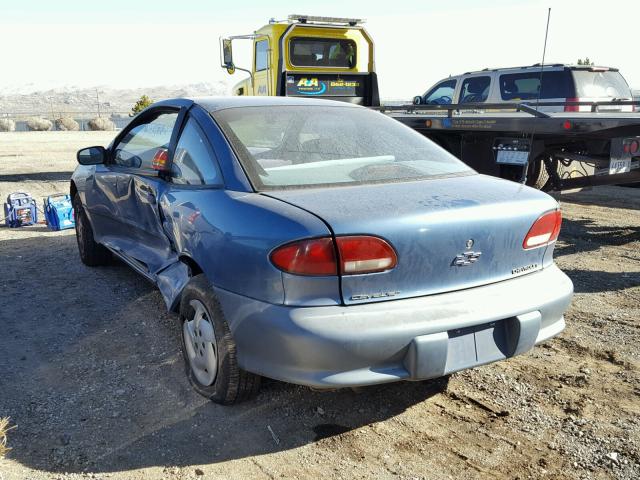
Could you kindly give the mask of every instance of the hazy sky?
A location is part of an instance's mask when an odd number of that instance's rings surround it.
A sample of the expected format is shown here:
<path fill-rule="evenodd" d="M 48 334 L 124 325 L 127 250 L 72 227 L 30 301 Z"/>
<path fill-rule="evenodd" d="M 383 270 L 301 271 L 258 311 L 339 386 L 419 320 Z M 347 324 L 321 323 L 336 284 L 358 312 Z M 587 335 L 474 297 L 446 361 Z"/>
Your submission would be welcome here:
<path fill-rule="evenodd" d="M 376 42 L 376 56 L 381 95 L 385 98 L 408 98 L 422 92 L 440 78 L 486 67 L 515 66 L 537 63 L 541 60 L 547 9 L 552 9 L 546 60 L 554 62 L 573 62 L 586 55 L 598 64 L 618 67 L 633 88 L 640 89 L 640 64 L 637 53 L 640 1 L 636 0 L 492 0 L 420 1 L 329 0 L 310 2 L 275 0 L 244 0 L 240 2 L 224 2 L 216 0 L 108 0 L 99 2 L 86 0 L 0 0 L 0 96 L 3 89 L 30 86 L 35 89 L 66 85 L 92 86 L 105 85 L 120 87 L 192 83 L 222 80 L 232 84 L 241 79 L 241 74 L 230 76 L 219 67 L 218 39 L 221 35 L 249 33 L 263 25 L 272 17 L 281 19 L 292 13 L 365 18 L 367 27 Z M 236 64 L 243 65 L 243 61 L 236 52 Z"/>

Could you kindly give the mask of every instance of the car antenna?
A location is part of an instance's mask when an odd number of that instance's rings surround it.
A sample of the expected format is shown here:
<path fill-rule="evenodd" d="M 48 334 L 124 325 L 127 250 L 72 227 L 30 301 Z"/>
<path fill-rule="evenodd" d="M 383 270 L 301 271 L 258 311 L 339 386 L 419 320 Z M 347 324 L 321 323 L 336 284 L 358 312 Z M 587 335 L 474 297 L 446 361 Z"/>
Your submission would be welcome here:
<path fill-rule="evenodd" d="M 544 41 L 539 79 L 539 86 L 536 99 L 536 105 L 535 109 L 538 113 L 541 94 L 543 83 L 543 73 L 544 69 L 546 52 L 548 35 L 550 21 L 551 9 L 549 6 L 548 11 Z M 533 150 L 533 143 L 537 122 L 534 122 L 530 139 L 529 156 L 528 154 L 527 164 L 524 169 L 523 176 L 523 183 L 526 183 L 527 178 L 528 166 L 530 162 L 530 157 Z"/>

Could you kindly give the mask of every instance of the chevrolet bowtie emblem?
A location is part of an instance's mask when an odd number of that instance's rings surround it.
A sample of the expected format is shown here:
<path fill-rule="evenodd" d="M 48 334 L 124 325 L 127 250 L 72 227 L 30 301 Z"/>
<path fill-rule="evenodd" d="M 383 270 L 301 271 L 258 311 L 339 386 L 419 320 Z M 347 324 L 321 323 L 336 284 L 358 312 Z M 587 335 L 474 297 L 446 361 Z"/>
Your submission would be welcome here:
<path fill-rule="evenodd" d="M 477 262 L 479 258 L 482 254 L 482 252 L 467 251 L 460 254 L 455 257 L 451 265 L 460 266 L 467 266 Z"/>

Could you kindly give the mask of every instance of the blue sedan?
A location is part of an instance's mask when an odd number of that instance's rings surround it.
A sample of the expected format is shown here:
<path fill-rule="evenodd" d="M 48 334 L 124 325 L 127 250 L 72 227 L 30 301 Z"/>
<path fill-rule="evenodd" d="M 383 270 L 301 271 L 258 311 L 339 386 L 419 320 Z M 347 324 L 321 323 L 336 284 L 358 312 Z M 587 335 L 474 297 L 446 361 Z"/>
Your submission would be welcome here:
<path fill-rule="evenodd" d="M 262 376 L 304 385 L 329 388 L 366 385 L 403 380 L 423 380 L 518 355 L 564 330 L 564 315 L 573 294 L 572 282 L 554 265 L 553 252 L 562 221 L 558 205 L 550 196 L 517 183 L 480 175 L 424 137 L 383 114 L 341 102 L 273 97 L 235 97 L 167 100 L 155 104 L 134 118 L 109 146 L 80 149 L 70 188 L 76 214 L 76 233 L 81 260 L 90 267 L 107 263 L 115 255 L 157 286 L 169 310 L 180 313 L 186 374 L 197 392 L 218 403 L 231 404 L 256 394 Z"/>

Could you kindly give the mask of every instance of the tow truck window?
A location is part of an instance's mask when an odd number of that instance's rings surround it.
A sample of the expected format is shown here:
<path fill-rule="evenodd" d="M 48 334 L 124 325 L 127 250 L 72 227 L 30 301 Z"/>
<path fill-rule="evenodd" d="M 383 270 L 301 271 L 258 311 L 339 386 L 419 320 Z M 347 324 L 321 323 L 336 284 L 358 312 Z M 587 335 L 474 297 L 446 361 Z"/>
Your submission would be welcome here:
<path fill-rule="evenodd" d="M 501 75 L 499 80 L 501 96 L 502 100 L 529 100 L 537 98 L 540 87 L 540 71 L 534 72 Z M 542 73 L 542 89 L 540 93 L 540 99 L 558 99 L 571 98 L 575 97 L 575 89 L 570 71 L 546 71 Z"/>
<path fill-rule="evenodd" d="M 447 80 L 437 85 L 431 90 L 425 94 L 425 104 L 451 104 L 454 92 L 456 85 L 456 80 Z"/>
<path fill-rule="evenodd" d="M 298 38 L 292 38 L 289 45 L 290 61 L 293 66 L 300 67 L 332 67 L 353 68 L 356 64 L 356 44 L 353 40 L 343 39 L 305 38 L 300 37 Z"/>
<path fill-rule="evenodd" d="M 255 48 L 255 71 L 262 71 L 267 69 L 268 53 L 268 41 L 266 40 L 256 41 Z"/>
<path fill-rule="evenodd" d="M 479 77 L 473 77 L 465 79 L 462 86 L 460 94 L 460 103 L 477 103 L 486 101 L 488 97 L 491 80 L 490 76 L 481 76 Z"/>

